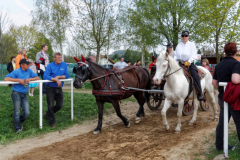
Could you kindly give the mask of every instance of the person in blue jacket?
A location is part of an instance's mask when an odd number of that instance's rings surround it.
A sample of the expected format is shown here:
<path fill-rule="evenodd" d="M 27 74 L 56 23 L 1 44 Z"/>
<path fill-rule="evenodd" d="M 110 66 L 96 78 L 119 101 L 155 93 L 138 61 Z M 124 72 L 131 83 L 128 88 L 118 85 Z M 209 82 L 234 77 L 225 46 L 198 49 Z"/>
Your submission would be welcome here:
<path fill-rule="evenodd" d="M 46 80 L 50 80 L 54 82 L 51 82 L 47 83 L 47 86 L 46 91 L 47 97 L 48 111 L 44 113 L 44 115 L 48 120 L 50 124 L 51 127 L 54 128 L 56 127 L 55 116 L 54 114 L 62 108 L 63 104 L 63 94 L 62 89 L 64 82 L 60 82 L 59 79 L 68 79 L 69 77 L 69 75 L 67 65 L 65 62 L 62 62 L 62 54 L 58 52 L 55 52 L 53 58 L 54 56 L 54 62 L 50 63 L 47 67 L 44 73 L 43 78 Z M 56 101 L 56 103 L 54 106 L 54 102 Z"/>
<path fill-rule="evenodd" d="M 23 123 L 30 113 L 29 109 L 29 105 L 28 100 L 26 94 L 28 91 L 28 85 L 30 81 L 39 80 L 39 77 L 33 71 L 29 69 L 29 66 L 30 62 L 29 62 L 25 59 L 21 59 L 19 63 L 20 64 L 20 68 L 17 69 L 8 74 L 5 78 L 4 81 L 7 81 L 20 82 L 20 84 L 13 84 L 12 92 L 11 97 L 13 102 L 14 110 L 14 115 L 13 115 L 15 130 L 17 132 L 19 132 L 23 130 L 21 123 Z M 22 108 L 23 113 L 21 115 L 20 112 L 20 108 Z"/>

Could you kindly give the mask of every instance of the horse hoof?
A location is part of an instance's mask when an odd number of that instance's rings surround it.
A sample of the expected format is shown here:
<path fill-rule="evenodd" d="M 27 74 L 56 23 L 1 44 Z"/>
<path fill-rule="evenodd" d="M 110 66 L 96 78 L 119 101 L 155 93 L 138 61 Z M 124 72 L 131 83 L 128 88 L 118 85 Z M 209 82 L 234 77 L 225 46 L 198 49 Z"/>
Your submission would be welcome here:
<path fill-rule="evenodd" d="M 129 124 L 125 127 L 128 128 L 130 127 L 130 122 L 127 123 Z"/>
<path fill-rule="evenodd" d="M 182 132 L 180 131 L 175 131 L 175 134 L 180 134 Z"/>
<path fill-rule="evenodd" d="M 193 125 L 193 123 L 189 122 L 188 126 L 189 125 Z"/>
<path fill-rule="evenodd" d="M 100 133 L 100 131 L 98 130 L 92 132 L 94 133 L 92 134 L 96 135 Z"/>
<path fill-rule="evenodd" d="M 141 120 L 141 118 L 139 117 L 135 117 L 135 123 L 138 124 Z"/>

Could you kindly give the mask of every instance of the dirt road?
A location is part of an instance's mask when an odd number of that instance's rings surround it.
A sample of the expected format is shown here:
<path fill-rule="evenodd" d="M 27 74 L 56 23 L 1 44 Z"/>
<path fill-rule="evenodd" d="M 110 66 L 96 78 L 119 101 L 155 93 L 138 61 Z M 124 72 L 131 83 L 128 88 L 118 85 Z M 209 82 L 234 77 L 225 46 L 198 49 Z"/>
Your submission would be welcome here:
<path fill-rule="evenodd" d="M 119 159 L 126 160 L 130 159 L 137 160 L 142 159 L 146 160 L 171 159 L 193 159 L 195 153 L 205 148 L 204 146 L 204 142 L 211 133 L 214 133 L 217 122 L 213 120 L 213 112 L 211 111 L 206 112 L 199 109 L 196 123 L 192 126 L 187 125 L 193 115 L 182 117 L 182 132 L 178 134 L 173 133 L 177 123 L 177 108 L 171 107 L 167 113 L 168 121 L 170 125 L 170 131 L 166 132 L 162 123 L 162 119 L 160 115 L 160 110 L 156 111 L 150 111 L 145 104 L 146 114 L 143 121 L 138 124 L 134 124 L 134 118 L 138 108 L 137 103 L 131 102 L 125 102 L 121 104 L 122 113 L 131 121 L 131 128 L 125 128 L 120 119 L 113 113 L 108 115 L 104 115 L 103 125 L 105 126 L 99 135 L 93 135 L 92 130 L 97 126 L 97 121 L 95 120 L 87 122 L 81 125 L 76 125 L 75 127 L 59 132 L 51 133 L 45 136 L 32 139 L 22 140 L 15 143 L 17 144 L 11 144 L 6 147 L 1 147 L 1 157 L 6 159 L 14 157 L 13 160 L 26 160 L 30 159 L 35 160 L 55 160 L 94 159 L 99 160 L 104 159 Z"/>

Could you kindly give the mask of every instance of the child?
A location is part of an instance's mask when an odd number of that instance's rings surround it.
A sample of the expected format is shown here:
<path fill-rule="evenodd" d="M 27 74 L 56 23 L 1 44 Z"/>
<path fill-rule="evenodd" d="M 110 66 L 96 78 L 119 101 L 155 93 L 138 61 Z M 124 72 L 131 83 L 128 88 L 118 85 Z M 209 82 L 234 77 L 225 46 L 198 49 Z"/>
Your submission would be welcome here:
<path fill-rule="evenodd" d="M 33 96 L 34 88 L 37 87 L 38 83 L 29 83 L 29 91 L 28 89 L 29 96 Z M 28 59 L 29 63 L 30 61 L 30 65 L 29 69 L 31 69 L 34 73 L 38 72 L 36 70 L 36 68 L 35 64 L 34 64 L 32 59 Z"/>
<path fill-rule="evenodd" d="M 202 66 L 207 69 L 209 70 L 209 63 L 208 59 L 203 59 L 202 62 Z"/>

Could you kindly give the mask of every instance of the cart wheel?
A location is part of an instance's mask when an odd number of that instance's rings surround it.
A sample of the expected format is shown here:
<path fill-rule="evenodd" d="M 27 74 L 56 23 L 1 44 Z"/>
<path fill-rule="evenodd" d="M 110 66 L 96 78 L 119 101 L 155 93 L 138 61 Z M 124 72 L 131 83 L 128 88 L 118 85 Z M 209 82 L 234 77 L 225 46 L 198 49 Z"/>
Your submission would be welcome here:
<path fill-rule="evenodd" d="M 194 108 L 193 103 L 192 101 L 186 101 L 185 100 L 183 109 L 182 113 L 184 116 L 188 116 L 188 115 L 192 114 Z"/>
<path fill-rule="evenodd" d="M 152 93 L 151 95 L 150 93 L 149 101 L 147 101 L 147 103 L 148 107 L 152 110 L 157 110 L 160 106 L 163 99 L 163 94 L 156 93 Z"/>
<path fill-rule="evenodd" d="M 204 94 L 205 100 L 201 101 L 200 100 L 200 105 L 203 110 L 203 111 L 207 111 L 210 110 L 210 107 L 206 100 L 206 92 L 204 92 Z"/>

